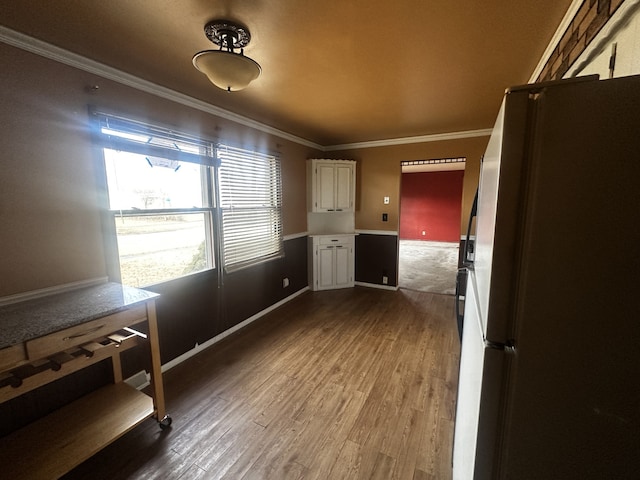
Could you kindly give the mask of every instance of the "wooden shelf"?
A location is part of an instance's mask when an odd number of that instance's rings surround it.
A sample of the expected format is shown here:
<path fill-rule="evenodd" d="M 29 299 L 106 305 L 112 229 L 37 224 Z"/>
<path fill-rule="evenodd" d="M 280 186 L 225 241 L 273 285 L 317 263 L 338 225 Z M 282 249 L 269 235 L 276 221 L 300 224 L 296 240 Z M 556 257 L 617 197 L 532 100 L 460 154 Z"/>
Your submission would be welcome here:
<path fill-rule="evenodd" d="M 153 398 L 123 383 L 115 383 L 102 388 L 5 437 L 0 439 L 0 462 L 3 477 L 15 480 L 26 479 L 33 480 L 58 478 L 154 414 Z"/>

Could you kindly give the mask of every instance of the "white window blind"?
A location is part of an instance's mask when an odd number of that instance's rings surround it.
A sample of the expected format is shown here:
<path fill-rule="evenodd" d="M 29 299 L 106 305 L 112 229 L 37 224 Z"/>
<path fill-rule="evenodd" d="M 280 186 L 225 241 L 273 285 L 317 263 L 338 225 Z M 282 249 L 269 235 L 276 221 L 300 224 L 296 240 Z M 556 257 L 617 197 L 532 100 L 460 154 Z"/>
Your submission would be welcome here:
<path fill-rule="evenodd" d="M 281 211 L 282 205 L 280 163 L 278 157 L 221 145 L 217 147 L 217 157 L 219 161 L 219 193 L 222 221 L 224 266 L 228 272 L 268 259 L 283 256 Z"/>

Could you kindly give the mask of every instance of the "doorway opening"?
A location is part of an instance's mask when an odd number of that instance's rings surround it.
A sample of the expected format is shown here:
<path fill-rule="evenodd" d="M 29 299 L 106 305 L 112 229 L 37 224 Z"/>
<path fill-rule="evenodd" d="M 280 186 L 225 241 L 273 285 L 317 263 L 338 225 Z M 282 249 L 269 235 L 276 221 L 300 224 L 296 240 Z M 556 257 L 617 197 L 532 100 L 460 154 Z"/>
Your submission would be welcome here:
<path fill-rule="evenodd" d="M 400 205 L 399 252 L 398 286 L 402 288 L 450 295 L 454 295 L 459 254 L 463 180 L 466 157 L 410 161 L 401 162 L 402 171 Z"/>

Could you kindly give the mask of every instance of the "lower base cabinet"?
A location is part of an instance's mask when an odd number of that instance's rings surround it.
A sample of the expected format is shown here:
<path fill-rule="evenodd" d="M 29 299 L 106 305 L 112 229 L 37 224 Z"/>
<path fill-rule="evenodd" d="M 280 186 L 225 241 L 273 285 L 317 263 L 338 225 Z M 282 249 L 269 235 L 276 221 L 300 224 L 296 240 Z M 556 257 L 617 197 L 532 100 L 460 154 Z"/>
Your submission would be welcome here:
<path fill-rule="evenodd" d="M 309 237 L 309 282 L 311 290 L 323 290 L 354 287 L 354 252 L 355 242 L 354 235 L 314 235 Z"/>

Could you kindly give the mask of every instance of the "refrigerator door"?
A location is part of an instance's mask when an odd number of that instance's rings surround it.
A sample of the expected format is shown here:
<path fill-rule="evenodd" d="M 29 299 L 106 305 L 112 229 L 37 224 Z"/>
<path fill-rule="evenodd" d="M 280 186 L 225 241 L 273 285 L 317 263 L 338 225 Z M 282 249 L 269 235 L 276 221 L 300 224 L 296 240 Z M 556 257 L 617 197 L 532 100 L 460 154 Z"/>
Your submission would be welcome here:
<path fill-rule="evenodd" d="M 516 251 L 522 207 L 522 171 L 526 162 L 529 123 L 530 119 L 530 102 L 528 91 L 506 94 L 482 163 L 478 195 L 474 270 L 477 278 L 478 298 L 481 318 L 486 321 L 482 327 L 486 338 L 503 344 L 511 335 L 511 300 L 513 296 L 513 278 L 515 277 Z"/>
<path fill-rule="evenodd" d="M 507 388 L 504 437 L 497 479 L 637 479 L 640 465 L 638 442 L 640 427 L 640 325 L 636 295 L 640 256 L 632 252 L 640 240 L 638 182 L 640 175 L 640 76 L 546 88 L 537 95 L 535 131 L 522 226 L 522 238 L 516 293 L 514 332 L 517 347 Z"/>
<path fill-rule="evenodd" d="M 454 437 L 453 460 L 453 480 L 465 480 L 472 479 L 474 470 L 482 378 L 485 349 L 484 340 L 479 313 L 479 308 L 475 285 L 475 279 L 472 271 L 467 277 L 467 288 L 465 297 L 464 324 L 462 331 L 462 340 Z"/>
<path fill-rule="evenodd" d="M 462 333 L 462 342 L 454 438 L 453 463 L 453 480 L 491 479 L 494 465 L 494 440 L 499 434 L 496 418 L 500 404 L 501 386 L 504 380 L 505 364 L 505 353 L 487 346 L 483 336 L 475 276 L 472 270 L 468 275 L 465 299 L 464 326 Z"/>
<path fill-rule="evenodd" d="M 475 253 L 474 263 L 468 275 L 464 309 L 458 397 L 454 441 L 454 479 L 491 479 L 497 453 L 495 444 L 500 435 L 500 420 L 506 371 L 504 351 L 486 345 L 506 343 L 511 319 L 507 309 L 512 294 L 510 280 L 513 275 L 516 235 L 519 218 L 517 212 L 521 205 L 519 198 L 520 170 L 526 150 L 529 100 L 527 92 L 506 96 L 499 113 L 482 163 L 477 202 Z M 487 343 L 488 334 L 493 334 L 492 342 Z"/>

